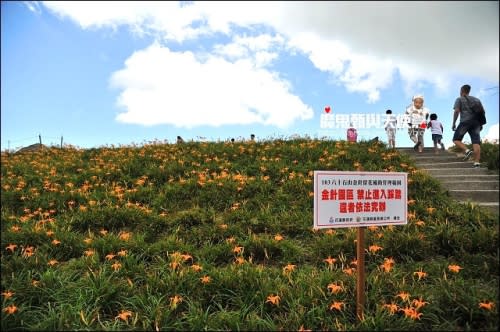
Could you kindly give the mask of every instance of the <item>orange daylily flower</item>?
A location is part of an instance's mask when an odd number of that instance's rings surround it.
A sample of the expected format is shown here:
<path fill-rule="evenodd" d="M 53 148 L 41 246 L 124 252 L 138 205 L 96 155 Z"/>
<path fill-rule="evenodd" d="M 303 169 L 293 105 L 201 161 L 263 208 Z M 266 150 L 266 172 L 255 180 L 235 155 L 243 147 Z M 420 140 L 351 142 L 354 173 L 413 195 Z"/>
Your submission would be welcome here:
<path fill-rule="evenodd" d="M 385 257 L 384 262 L 381 266 L 382 269 L 387 273 L 391 271 L 395 263 L 393 259 L 391 258 L 386 258 Z"/>
<path fill-rule="evenodd" d="M 301 325 L 298 331 L 299 332 L 311 332 L 313 331 L 309 329 L 305 329 L 303 325 Z"/>
<path fill-rule="evenodd" d="M 200 278 L 200 279 L 203 284 L 207 284 L 211 282 L 211 280 L 210 276 L 204 276 Z"/>
<path fill-rule="evenodd" d="M 95 253 L 96 252 L 92 249 L 89 249 L 84 251 L 85 256 L 89 257 L 90 256 L 94 255 Z"/>
<path fill-rule="evenodd" d="M 325 234 L 330 235 L 334 235 L 336 233 L 335 230 L 331 229 L 329 229 L 325 231 Z"/>
<path fill-rule="evenodd" d="M 127 256 L 127 250 L 123 249 L 119 251 L 118 251 L 117 255 L 122 257 Z"/>
<path fill-rule="evenodd" d="M 108 254 L 105 256 L 106 261 L 107 260 L 112 260 L 116 255 L 112 253 Z"/>
<path fill-rule="evenodd" d="M 426 305 L 427 304 L 429 304 L 429 302 L 425 301 L 420 297 L 419 299 L 414 299 L 412 302 L 417 310 L 422 307 Z"/>
<path fill-rule="evenodd" d="M 91 238 L 87 238 L 82 241 L 86 243 L 86 244 L 90 244 L 92 241 L 92 239 Z"/>
<path fill-rule="evenodd" d="M 425 222 L 421 220 L 418 220 L 415 224 L 419 226 L 424 226 L 425 224 Z"/>
<path fill-rule="evenodd" d="M 432 207 L 428 207 L 430 208 L 427 208 L 427 212 L 430 214 L 433 214 L 436 209 L 437 208 Z"/>
<path fill-rule="evenodd" d="M 119 234 L 119 238 L 124 241 L 128 241 L 131 238 L 132 234 L 131 232 L 120 232 Z"/>
<path fill-rule="evenodd" d="M 286 274 L 290 273 L 291 272 L 295 269 L 296 265 L 290 264 L 286 265 L 283 269 L 283 273 Z"/>
<path fill-rule="evenodd" d="M 10 315 L 11 314 L 12 314 L 18 311 L 18 308 L 14 305 L 11 305 L 7 306 L 7 307 L 3 309 L 3 311 Z"/>
<path fill-rule="evenodd" d="M 268 302 L 274 305 L 279 305 L 279 303 L 281 299 L 279 295 L 274 295 L 272 294 L 267 297 L 266 303 L 268 303 Z"/>
<path fill-rule="evenodd" d="M 51 260 L 47 263 L 47 265 L 52 266 L 57 265 L 59 262 L 57 260 L 53 259 Z"/>
<path fill-rule="evenodd" d="M 354 274 L 355 269 L 353 268 L 347 268 L 343 270 L 343 272 L 350 276 Z"/>
<path fill-rule="evenodd" d="M 276 235 L 275 235 L 274 239 L 277 241 L 282 241 L 284 238 L 282 235 L 278 234 Z"/>
<path fill-rule="evenodd" d="M 338 284 L 330 283 L 327 287 L 327 289 L 331 291 L 331 293 L 336 294 L 342 291 L 343 290 L 343 286 Z"/>
<path fill-rule="evenodd" d="M 415 273 L 413 274 L 418 276 L 418 280 L 422 280 L 421 279 L 426 277 L 427 275 L 427 273 L 420 270 L 420 271 L 413 272 Z"/>
<path fill-rule="evenodd" d="M 173 297 L 170 297 L 170 305 L 174 310 L 180 302 L 181 304 L 183 300 L 183 298 L 182 297 L 178 295 L 174 295 Z"/>
<path fill-rule="evenodd" d="M 242 257 L 237 257 L 235 260 L 235 264 L 241 265 L 241 264 L 245 263 L 245 259 Z"/>
<path fill-rule="evenodd" d="M 62 242 L 56 239 L 54 239 L 51 243 L 54 245 L 58 245 Z"/>
<path fill-rule="evenodd" d="M 346 307 L 345 306 L 345 303 L 343 302 L 338 301 L 334 301 L 330 306 L 330 310 L 336 309 L 336 310 L 340 311 L 342 310 L 342 306 Z"/>
<path fill-rule="evenodd" d="M 412 199 L 408 200 L 407 203 L 408 205 L 412 205 L 415 204 L 416 200 Z"/>
<path fill-rule="evenodd" d="M 187 260 L 191 259 L 191 261 L 193 260 L 192 256 L 188 254 L 182 254 L 181 257 L 183 260 L 183 261 L 187 261 Z"/>
<path fill-rule="evenodd" d="M 398 310 L 398 306 L 396 304 L 392 303 L 388 304 L 384 304 L 383 307 L 387 308 L 390 312 L 391 314 L 395 314 Z"/>
<path fill-rule="evenodd" d="M 46 235 L 50 237 L 55 234 L 54 233 L 52 230 L 48 230 L 47 232 L 46 230 Z"/>
<path fill-rule="evenodd" d="M 15 244 L 10 244 L 4 249 L 9 250 L 12 252 L 17 248 L 17 245 Z"/>
<path fill-rule="evenodd" d="M 406 308 L 401 308 L 400 311 L 403 311 L 405 315 L 406 316 L 411 318 L 415 320 L 416 319 L 418 319 L 419 320 L 422 315 L 422 313 L 418 313 L 415 309 L 416 308 L 408 307 L 404 307 Z"/>
<path fill-rule="evenodd" d="M 383 249 L 384 248 L 377 245 L 372 245 L 370 246 L 369 247 L 369 251 L 373 253 L 376 253 L 378 251 Z"/>
<path fill-rule="evenodd" d="M 323 260 L 323 261 L 329 264 L 330 266 L 334 264 L 337 260 L 337 259 L 331 257 L 331 256 L 327 256 L 329 257 Z"/>
<path fill-rule="evenodd" d="M 14 295 L 16 293 L 9 291 L 11 290 L 7 290 L 7 291 L 0 293 L 6 298 L 4 299 L 8 299 Z"/>
<path fill-rule="evenodd" d="M 236 239 L 234 237 L 230 237 L 226 239 L 226 242 L 230 243 L 234 243 Z"/>
<path fill-rule="evenodd" d="M 132 312 L 127 310 L 123 310 L 114 318 L 116 319 L 120 319 L 125 321 L 129 320 L 127 319 L 132 316 Z"/>
<path fill-rule="evenodd" d="M 122 264 L 116 261 L 115 262 L 115 263 L 111 265 L 114 270 L 115 271 L 119 270 L 121 268 Z"/>
<path fill-rule="evenodd" d="M 458 265 L 449 265 L 448 267 L 449 271 L 456 273 L 457 273 L 462 269 L 464 269 Z"/>
<path fill-rule="evenodd" d="M 242 253 L 244 249 L 242 246 L 237 246 L 233 248 L 233 253 L 238 254 Z"/>
<path fill-rule="evenodd" d="M 491 311 L 495 306 L 495 304 L 493 302 L 489 301 L 487 302 L 480 302 L 479 304 L 479 308 L 485 308 L 483 309 L 489 310 Z"/>
<path fill-rule="evenodd" d="M 400 297 L 403 301 L 405 301 L 409 300 L 410 294 L 407 292 L 400 292 L 400 293 L 396 295 L 396 297 Z"/>
<path fill-rule="evenodd" d="M 103 235 L 107 235 L 108 231 L 104 229 L 102 229 L 98 232 Z"/>
<path fill-rule="evenodd" d="M 220 228 L 224 230 L 228 228 L 228 225 L 226 224 L 220 224 L 219 227 Z"/>
<path fill-rule="evenodd" d="M 23 247 L 22 253 L 23 257 L 27 258 L 32 256 L 34 254 L 35 250 L 33 246 L 29 246 L 24 248 Z"/>
<path fill-rule="evenodd" d="M 21 229 L 19 226 L 15 225 L 11 226 L 11 231 L 15 233 L 19 232 Z"/>
<path fill-rule="evenodd" d="M 196 272 L 198 272 L 202 270 L 203 269 L 200 265 L 196 264 L 194 264 L 190 267 Z"/>

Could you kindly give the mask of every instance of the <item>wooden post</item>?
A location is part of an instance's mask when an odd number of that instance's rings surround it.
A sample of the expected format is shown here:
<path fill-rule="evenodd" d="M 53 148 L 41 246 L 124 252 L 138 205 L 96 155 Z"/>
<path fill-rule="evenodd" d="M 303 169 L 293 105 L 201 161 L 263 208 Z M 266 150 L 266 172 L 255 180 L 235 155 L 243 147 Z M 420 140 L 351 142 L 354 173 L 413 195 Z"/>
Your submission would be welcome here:
<path fill-rule="evenodd" d="M 41 134 L 39 134 L 39 144 L 42 145 L 42 141 Z"/>
<path fill-rule="evenodd" d="M 364 247 L 364 231 L 365 227 L 358 227 L 357 240 L 357 285 L 356 289 L 357 295 L 357 316 L 360 321 L 364 318 L 363 314 L 365 303 L 365 276 Z"/>

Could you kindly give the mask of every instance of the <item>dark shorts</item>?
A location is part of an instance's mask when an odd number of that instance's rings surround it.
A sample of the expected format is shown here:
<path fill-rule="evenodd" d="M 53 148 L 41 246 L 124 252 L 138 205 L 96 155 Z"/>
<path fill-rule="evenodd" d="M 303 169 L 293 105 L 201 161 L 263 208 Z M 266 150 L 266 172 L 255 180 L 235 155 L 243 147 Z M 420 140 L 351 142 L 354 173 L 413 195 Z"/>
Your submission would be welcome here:
<path fill-rule="evenodd" d="M 464 122 L 459 124 L 454 133 L 453 140 L 454 141 L 459 140 L 457 141 L 462 141 L 463 137 L 467 132 L 470 136 L 471 142 L 473 144 L 481 144 L 480 133 L 481 129 L 481 125 L 476 120 L 469 122 Z"/>
<path fill-rule="evenodd" d="M 440 143 L 442 139 L 442 135 L 438 134 L 432 134 L 432 139 L 434 143 Z"/>

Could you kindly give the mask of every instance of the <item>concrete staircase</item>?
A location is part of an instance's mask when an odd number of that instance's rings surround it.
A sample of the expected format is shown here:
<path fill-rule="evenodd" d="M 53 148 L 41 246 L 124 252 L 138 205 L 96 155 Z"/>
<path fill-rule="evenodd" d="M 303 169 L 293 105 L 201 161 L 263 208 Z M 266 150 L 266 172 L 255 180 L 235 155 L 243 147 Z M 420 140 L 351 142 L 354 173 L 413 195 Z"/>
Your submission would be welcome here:
<path fill-rule="evenodd" d="M 463 161 L 463 155 L 459 155 L 448 151 L 440 151 L 440 154 L 434 155 L 434 148 L 424 148 L 423 152 L 419 153 L 410 148 L 396 148 L 401 153 L 405 153 L 411 156 L 418 168 L 425 170 L 433 177 L 440 181 L 445 189 L 449 192 L 452 197 L 461 202 L 470 202 L 485 208 L 491 211 L 497 215 L 499 214 L 499 175 L 489 170 L 483 166 L 479 169 L 472 169 L 472 161 Z"/>

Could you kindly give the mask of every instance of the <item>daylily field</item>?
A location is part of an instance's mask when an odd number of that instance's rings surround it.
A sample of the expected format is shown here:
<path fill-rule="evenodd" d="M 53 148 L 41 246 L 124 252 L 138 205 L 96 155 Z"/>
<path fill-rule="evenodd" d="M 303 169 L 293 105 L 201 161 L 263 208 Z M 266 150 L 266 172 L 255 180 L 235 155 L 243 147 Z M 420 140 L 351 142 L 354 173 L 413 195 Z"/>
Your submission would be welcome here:
<path fill-rule="evenodd" d="M 499 286 L 499 218 L 476 206 L 460 204 L 448 197 L 437 181 L 417 169 L 409 157 L 387 149 L 383 143 L 334 141 L 297 138 L 252 142 L 193 142 L 173 145 L 158 141 L 128 146 L 108 146 L 95 149 L 51 148 L 38 152 L 1 155 L 1 330 L 315 330 L 497 330 L 499 326 L 498 304 Z M 408 225 L 388 227 L 368 227 L 365 231 L 366 306 L 363 321 L 356 318 L 356 228 L 313 230 L 313 170 L 408 172 Z"/>

